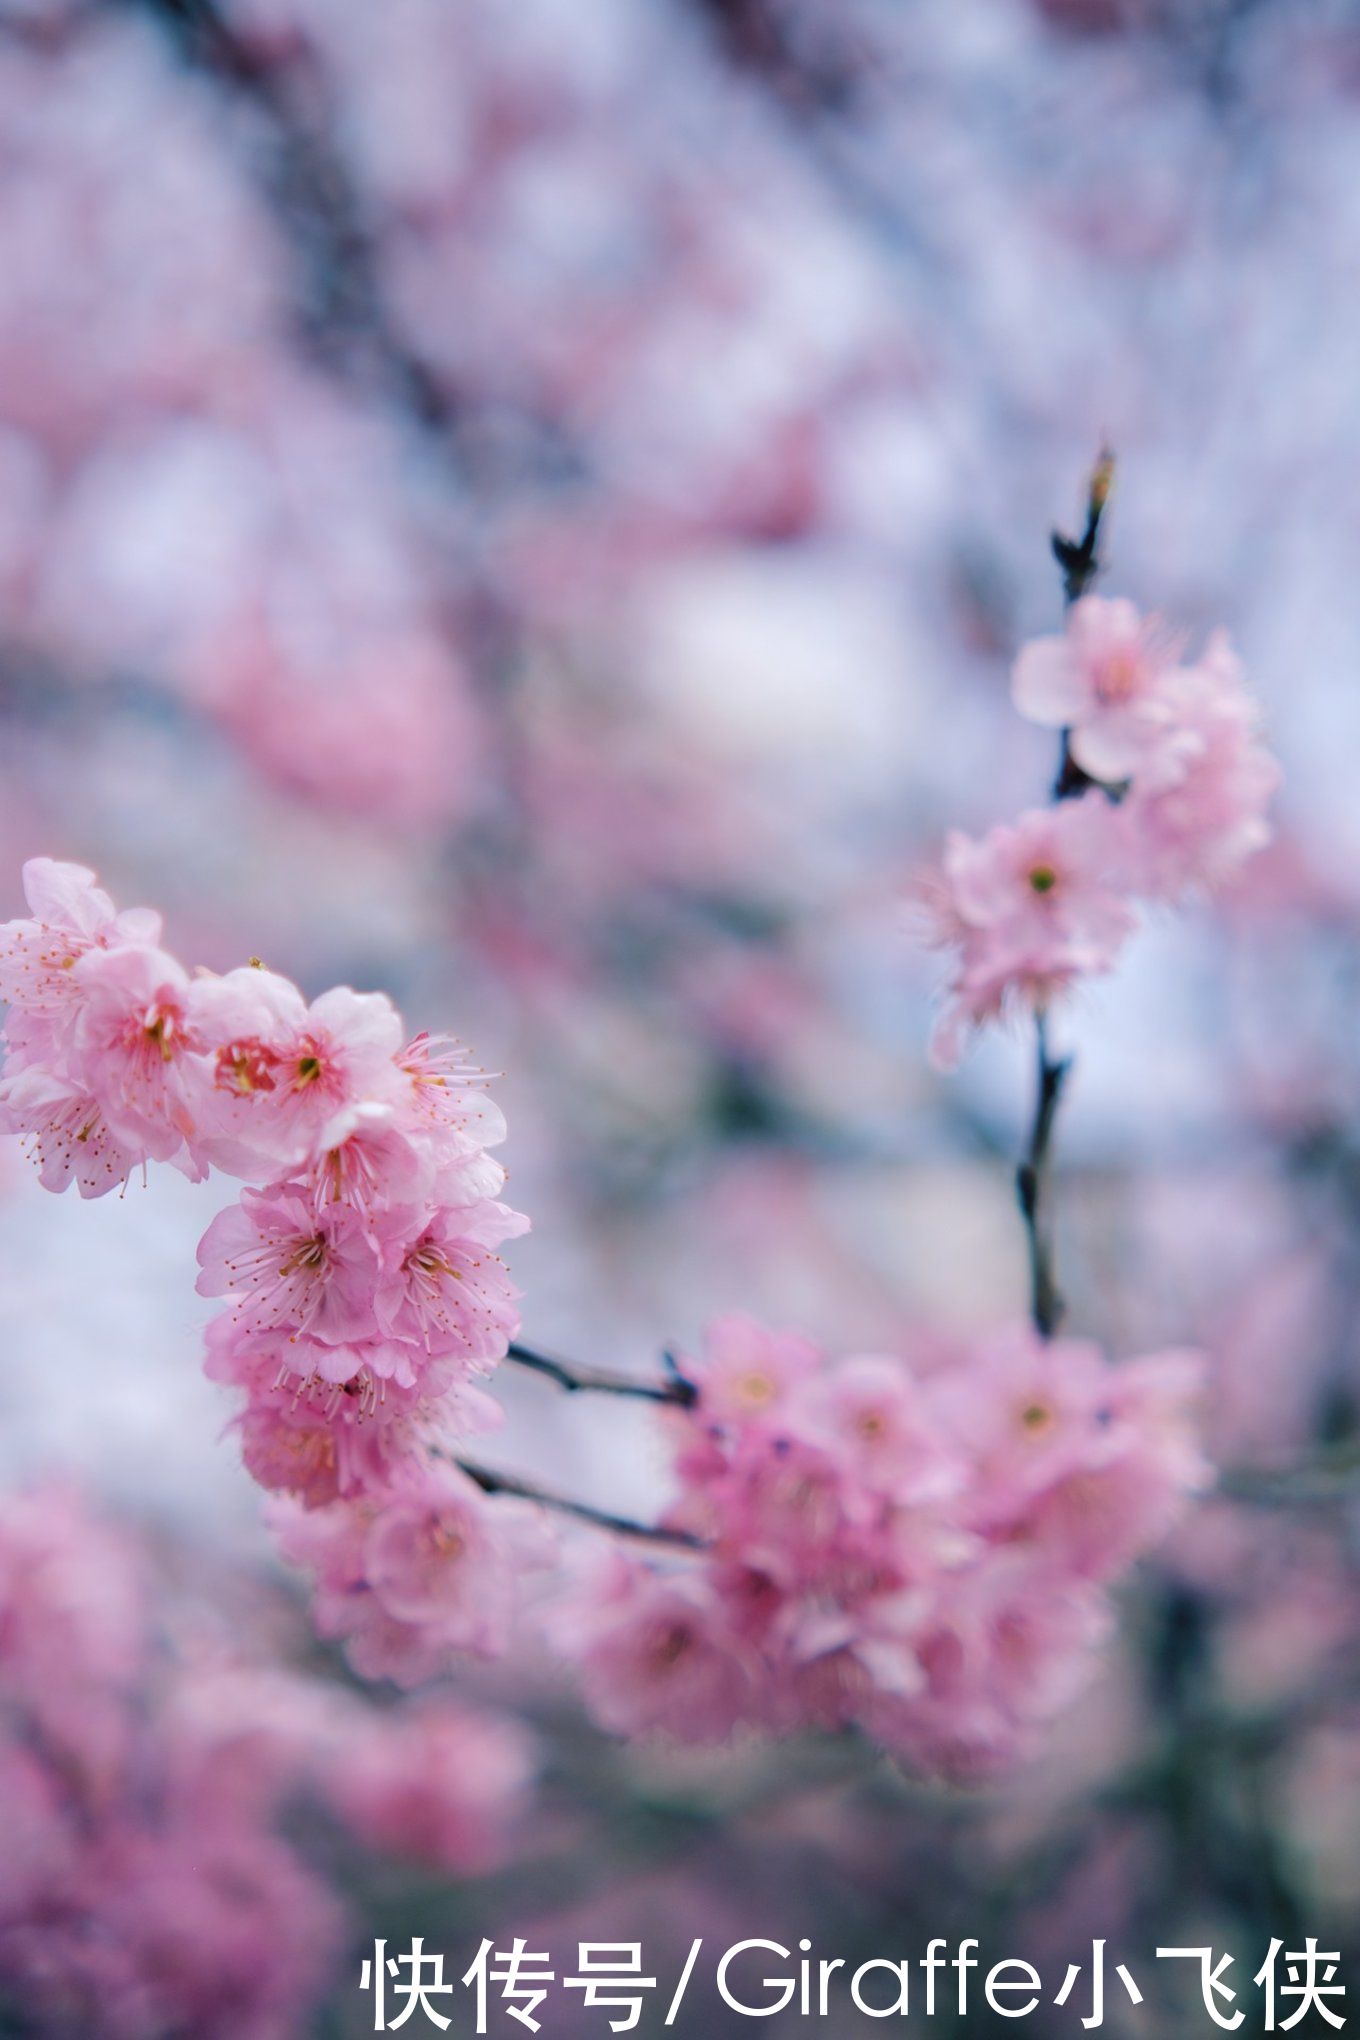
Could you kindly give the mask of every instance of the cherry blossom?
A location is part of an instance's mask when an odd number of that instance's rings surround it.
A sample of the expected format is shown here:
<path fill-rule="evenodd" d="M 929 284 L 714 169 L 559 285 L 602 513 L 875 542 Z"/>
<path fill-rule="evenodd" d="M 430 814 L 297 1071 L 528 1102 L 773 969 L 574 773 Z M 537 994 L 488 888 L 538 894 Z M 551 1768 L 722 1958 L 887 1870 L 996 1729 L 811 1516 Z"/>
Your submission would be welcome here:
<path fill-rule="evenodd" d="M 922 887 L 930 941 L 952 953 L 952 973 L 931 1053 L 944 1068 L 956 1063 L 969 1030 L 1022 1009 L 1041 1014 L 1087 979 L 1111 970 L 1136 922 L 1132 908 L 1119 887 L 1122 838 L 1118 815 L 1099 790 L 1057 807 L 1033 810 L 977 839 L 953 831 L 947 841 L 940 868 Z"/>
<path fill-rule="evenodd" d="M 1141 618 L 1131 601 L 1087 595 L 1070 607 L 1064 634 L 1032 641 L 1020 652 L 1013 673 L 1013 698 L 1019 713 L 1046 726 L 1068 730 L 1072 757 L 1093 778 L 1114 784 L 1134 776 L 1157 752 L 1177 743 L 1176 715 L 1166 697 L 1166 684 L 1175 665 L 1175 648 L 1159 624 Z"/>

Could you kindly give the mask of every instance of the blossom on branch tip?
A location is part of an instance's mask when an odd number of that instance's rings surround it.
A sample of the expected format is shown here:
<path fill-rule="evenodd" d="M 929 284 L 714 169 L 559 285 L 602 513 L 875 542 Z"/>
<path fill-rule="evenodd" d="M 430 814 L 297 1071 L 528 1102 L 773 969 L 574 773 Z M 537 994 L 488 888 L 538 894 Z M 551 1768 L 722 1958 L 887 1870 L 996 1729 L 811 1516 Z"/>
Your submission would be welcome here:
<path fill-rule="evenodd" d="M 1175 741 L 1175 715 L 1165 689 L 1176 664 L 1176 647 L 1158 623 L 1141 618 L 1131 601 L 1087 595 L 1071 606 L 1063 634 L 1037 639 L 1024 647 L 1015 662 L 1012 687 L 1015 706 L 1026 719 L 1069 732 L 1070 755 L 1091 778 L 1114 785 L 1134 776 L 1159 749 Z"/>

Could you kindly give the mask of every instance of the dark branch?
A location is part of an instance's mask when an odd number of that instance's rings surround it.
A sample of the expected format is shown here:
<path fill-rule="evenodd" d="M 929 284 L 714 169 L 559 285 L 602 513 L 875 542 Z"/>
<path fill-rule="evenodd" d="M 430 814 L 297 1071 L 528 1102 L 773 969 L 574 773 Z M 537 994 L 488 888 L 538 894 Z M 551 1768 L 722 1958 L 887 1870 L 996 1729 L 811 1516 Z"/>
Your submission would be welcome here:
<path fill-rule="evenodd" d="M 1041 1012 L 1036 1015 L 1036 1099 L 1029 1140 L 1016 1172 L 1017 1198 L 1026 1230 L 1030 1275 L 1030 1312 L 1040 1336 L 1050 1338 L 1063 1317 L 1064 1303 L 1054 1274 L 1054 1251 L 1047 1207 L 1053 1130 L 1072 1058 L 1053 1059 L 1049 1052 L 1046 1016 Z M 1084 595 L 1101 570 L 1099 547 L 1102 522 L 1114 478 L 1114 456 L 1103 448 L 1089 477 L 1085 522 L 1080 539 L 1069 538 L 1054 530 L 1050 545 L 1062 571 L 1065 603 L 1069 608 Z M 1068 730 L 1063 731 L 1058 771 L 1051 791 L 1057 803 L 1099 785 L 1072 758 Z"/>
<path fill-rule="evenodd" d="M 1035 1110 L 1027 1147 L 1015 1174 L 1017 1198 L 1026 1229 L 1030 1275 L 1030 1310 L 1033 1323 L 1042 1337 L 1051 1337 L 1061 1319 L 1065 1305 L 1056 1284 L 1052 1241 L 1047 1208 L 1053 1130 L 1071 1058 L 1053 1059 L 1049 1054 L 1046 1017 L 1041 1014 L 1036 1017 L 1037 1075 Z"/>
<path fill-rule="evenodd" d="M 511 1342 L 506 1357 L 513 1363 L 547 1377 L 568 1392 L 599 1392 L 688 1407 L 697 1401 L 697 1391 L 692 1383 L 682 1377 L 670 1355 L 665 1356 L 672 1371 L 670 1380 L 662 1382 L 636 1381 L 601 1370 L 578 1366 L 543 1354 L 519 1342 Z"/>
<path fill-rule="evenodd" d="M 1346 1506 L 1360 1497 L 1360 1441 L 1349 1440 L 1343 1444 L 1321 1450 L 1313 1460 L 1285 1466 L 1260 1466 L 1223 1469 L 1216 1490 L 1227 1499 L 1259 1506 L 1284 1508 Z"/>
<path fill-rule="evenodd" d="M 1101 571 L 1099 544 L 1102 521 L 1113 483 L 1115 462 L 1111 451 L 1103 449 L 1089 478 L 1085 523 L 1081 538 L 1073 539 L 1053 530 L 1050 541 L 1052 551 L 1062 571 L 1065 606 L 1070 607 L 1084 596 Z M 1052 788 L 1052 799 L 1058 802 L 1075 797 L 1099 784 L 1072 758 L 1068 730 L 1062 731 L 1060 763 Z"/>
<path fill-rule="evenodd" d="M 460 1458 L 451 1461 L 486 1494 L 510 1496 L 531 1501 L 610 1532 L 690 1551 L 704 1549 L 702 1540 L 689 1533 L 642 1522 L 560 1495 L 513 1475 L 496 1472 Z"/>
<path fill-rule="evenodd" d="M 1100 528 L 1113 483 L 1115 467 L 1113 453 L 1104 448 L 1098 458 L 1089 479 L 1085 526 L 1081 538 L 1073 540 L 1056 531 L 1051 534 L 1052 551 L 1062 571 L 1065 601 L 1070 606 L 1084 595 L 1100 572 L 1099 546 Z"/>

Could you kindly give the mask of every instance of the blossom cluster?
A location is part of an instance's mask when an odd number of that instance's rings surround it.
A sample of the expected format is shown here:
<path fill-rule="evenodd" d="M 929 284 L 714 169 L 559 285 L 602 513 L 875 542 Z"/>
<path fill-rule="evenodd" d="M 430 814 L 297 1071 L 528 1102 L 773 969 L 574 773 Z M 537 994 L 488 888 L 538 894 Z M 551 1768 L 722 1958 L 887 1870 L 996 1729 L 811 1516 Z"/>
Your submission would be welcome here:
<path fill-rule="evenodd" d="M 660 1730 L 690 1742 L 720 1739 L 740 1725 L 777 1730 L 854 1723 L 918 1771 L 969 1780 L 1001 1769 L 1080 1687 L 1112 1622 L 1108 1585 L 1167 1531 L 1209 1473 L 1193 1436 L 1199 1356 L 1168 1351 L 1111 1367 L 1091 1343 L 1043 1340 L 1025 1325 L 992 1334 L 942 1368 L 916 1369 L 897 1356 L 827 1358 L 805 1340 L 731 1317 L 712 1326 L 702 1355 L 681 1364 L 698 1392 L 692 1407 L 672 1414 L 680 1495 L 665 1525 L 695 1548 L 661 1558 L 612 1552 L 549 1617 L 555 1641 L 579 1662 L 584 1687 L 601 1721 L 624 1734 Z"/>
<path fill-rule="evenodd" d="M 500 1416 L 483 1383 L 517 1331 L 516 1293 L 494 1248 L 526 1223 L 499 1199 L 504 1173 L 488 1152 L 504 1129 L 475 1072 L 450 1043 L 406 1036 L 389 1001 L 340 988 L 307 1004 L 295 985 L 258 966 L 192 977 L 162 947 L 154 913 L 118 913 L 84 868 L 37 859 L 24 870 L 31 915 L 0 930 L 0 990 L 10 1003 L 0 1126 L 29 1141 L 47 1187 L 98 1195 L 153 1159 L 245 1183 L 199 1242 L 199 1291 L 226 1303 L 207 1331 L 208 1374 L 242 1396 L 236 1427 L 284 1556 L 312 1576 L 315 1622 L 364 1676 L 413 1687 L 439 1674 L 453 1653 L 496 1655 L 509 1643 L 523 1584 L 554 1555 L 543 1510 L 458 1462 L 457 1442 Z M 883 1356 L 826 1361 L 808 1342 L 733 1318 L 715 1325 L 702 1357 L 680 1366 L 673 1408 L 679 1493 L 644 1558 L 618 1547 L 547 1618 L 606 1726 L 711 1739 L 746 1724 L 776 1731 L 855 1724 L 921 1770 L 965 1777 L 1005 1764 L 1078 1684 L 1109 1621 L 1105 1585 L 1162 1533 L 1204 1472 L 1187 1423 L 1197 1372 L 1189 1355 L 1163 1355 L 1110 1369 L 1093 1346 L 1003 1332 L 936 1372 Z"/>
<path fill-rule="evenodd" d="M 954 831 L 925 889 L 934 939 L 953 956 L 949 993 L 933 1043 L 937 1061 L 952 1066 L 970 1030 L 1020 1008 L 1042 1013 L 1085 978 L 1110 970 L 1136 922 L 1135 902 L 1175 902 L 1229 880 L 1269 836 L 1266 812 L 1280 773 L 1260 734 L 1258 711 L 1225 634 L 1215 633 L 1195 663 L 1185 664 L 1171 635 L 1128 602 L 1086 595 L 1071 606 L 1063 633 L 1024 646 L 1013 670 L 1012 697 L 1021 715 L 1065 734 L 1064 769 L 1056 805 L 1030 811 L 976 839 Z"/>
<path fill-rule="evenodd" d="M 528 1223 L 499 1198 L 505 1173 L 489 1152 L 505 1131 L 479 1072 L 453 1041 L 406 1034 L 388 998 L 337 987 L 309 1003 L 291 981 L 257 965 L 191 976 L 160 944 L 160 917 L 146 909 L 119 913 L 85 868 L 37 858 L 24 868 L 30 916 L 0 928 L 0 994 L 9 1004 L 0 1127 L 28 1142 L 45 1186 L 97 1197 L 152 1161 L 168 1161 L 196 1180 L 217 1169 L 247 1186 L 211 1223 L 199 1246 L 199 1292 L 227 1300 L 208 1332 L 208 1373 L 243 1395 L 238 1424 L 246 1466 L 261 1487 L 319 1516 L 310 1537 L 330 1539 L 324 1580 L 335 1585 L 338 1550 L 346 1551 L 343 1634 L 362 1632 L 365 1669 L 378 1671 L 382 1655 L 431 1670 L 436 1639 L 488 1648 L 493 1626 L 454 1625 L 430 1604 L 430 1564 L 448 1577 L 459 1555 L 503 1551 L 498 1590 L 507 1590 L 524 1535 L 519 1505 L 482 1494 L 464 1475 L 428 1456 L 497 1421 L 500 1410 L 481 1385 L 518 1327 L 516 1292 L 496 1248 Z M 494 1568 L 467 1560 L 484 1593 Z"/>
<path fill-rule="evenodd" d="M 94 2029 L 117 2040 L 189 2031 L 208 2040 L 287 2040 L 307 2025 L 343 1944 L 345 1919 L 335 1894 L 282 1831 L 282 1815 L 300 1800 L 326 1813 L 340 1840 L 437 1873 L 475 1874 L 500 1862 L 533 1772 L 531 1747 L 515 1725 L 443 1700 L 390 1709 L 300 1675 L 262 1668 L 175 1618 L 158 1594 L 146 1550 L 63 1488 L 7 1498 L 0 1508 L 0 1799 L 6 1814 L 0 1877 L 0 2005 L 23 2006 L 23 2030 L 47 2035 Z"/>

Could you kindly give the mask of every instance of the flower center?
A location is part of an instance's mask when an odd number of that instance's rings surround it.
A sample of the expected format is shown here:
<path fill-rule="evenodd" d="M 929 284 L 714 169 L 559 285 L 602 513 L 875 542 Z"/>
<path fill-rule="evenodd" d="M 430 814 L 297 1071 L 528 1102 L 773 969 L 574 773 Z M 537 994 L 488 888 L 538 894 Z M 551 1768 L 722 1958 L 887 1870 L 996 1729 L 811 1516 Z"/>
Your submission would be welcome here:
<path fill-rule="evenodd" d="M 240 1095 L 251 1095 L 259 1091 L 272 1091 L 275 1087 L 274 1069 L 278 1061 L 277 1055 L 262 1042 L 246 1040 L 229 1044 L 217 1052 L 215 1081 L 218 1088 L 234 1091 Z"/>
<path fill-rule="evenodd" d="M 674 1623 L 667 1626 L 659 1635 L 656 1642 L 654 1656 L 659 1667 L 673 1666 L 690 1648 L 692 1637 L 690 1629 L 682 1623 Z"/>
<path fill-rule="evenodd" d="M 290 1257 L 283 1264 L 281 1272 L 287 1275 L 303 1270 L 314 1272 L 323 1268 L 326 1262 L 327 1249 L 325 1239 L 319 1235 L 309 1239 L 299 1241 Z"/>
<path fill-rule="evenodd" d="M 1028 881 L 1031 888 L 1038 895 L 1046 895 L 1056 887 L 1058 880 L 1057 872 L 1051 865 L 1041 864 L 1032 868 L 1028 875 Z"/>
<path fill-rule="evenodd" d="M 1104 662 L 1097 676 L 1097 692 L 1103 703 L 1116 704 L 1127 701 L 1136 691 L 1139 679 L 1140 664 L 1136 651 L 1129 649 L 1122 649 L 1112 653 Z"/>
<path fill-rule="evenodd" d="M 143 1029 L 147 1042 L 159 1049 L 162 1059 L 167 1062 L 172 1061 L 175 1051 L 172 1038 L 175 1032 L 175 1017 L 173 1011 L 153 1005 L 144 1016 Z"/>

